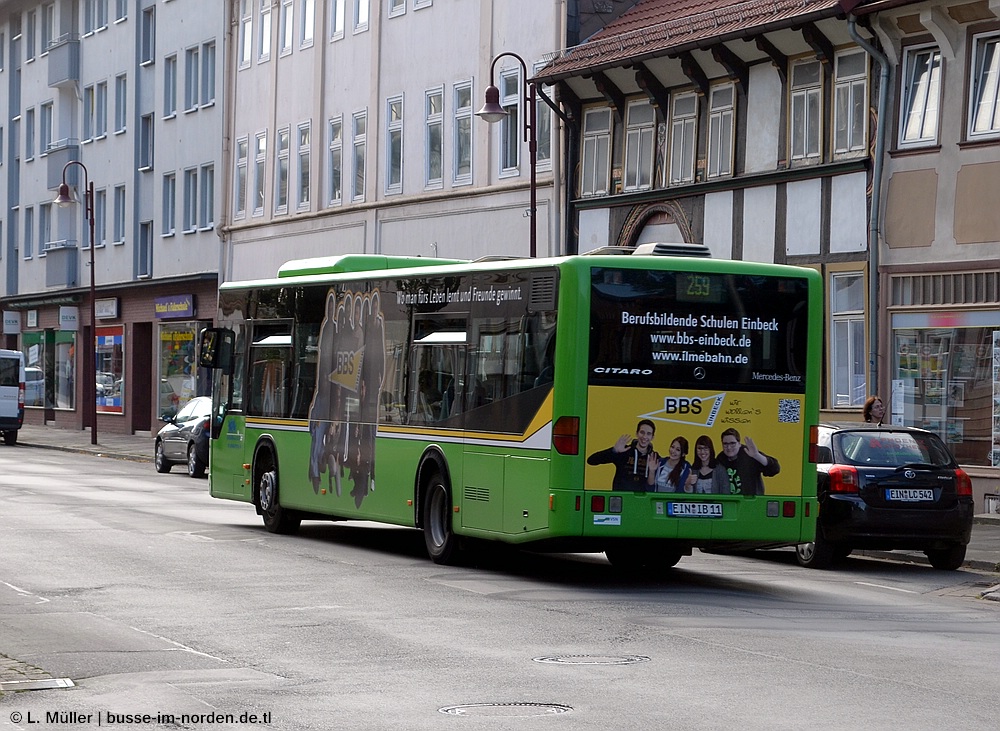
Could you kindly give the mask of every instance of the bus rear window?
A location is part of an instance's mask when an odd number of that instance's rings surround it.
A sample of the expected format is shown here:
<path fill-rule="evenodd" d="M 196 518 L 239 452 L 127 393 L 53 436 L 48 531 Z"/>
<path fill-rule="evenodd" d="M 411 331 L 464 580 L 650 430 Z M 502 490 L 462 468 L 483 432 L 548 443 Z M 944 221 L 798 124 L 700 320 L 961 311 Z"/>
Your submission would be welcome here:
<path fill-rule="evenodd" d="M 803 393 L 805 386 L 808 304 L 808 284 L 805 278 L 750 274 L 598 268 L 592 274 L 589 382 L 594 385 L 620 385 L 656 387 L 739 388 L 743 390 Z"/>

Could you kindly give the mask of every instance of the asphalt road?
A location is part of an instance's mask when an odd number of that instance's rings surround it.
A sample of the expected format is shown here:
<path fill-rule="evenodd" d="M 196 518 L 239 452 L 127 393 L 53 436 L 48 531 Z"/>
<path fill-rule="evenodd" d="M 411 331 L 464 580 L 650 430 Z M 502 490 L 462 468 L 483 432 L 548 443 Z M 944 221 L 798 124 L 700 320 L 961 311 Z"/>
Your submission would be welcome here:
<path fill-rule="evenodd" d="M 1000 713 L 1000 603 L 979 600 L 980 588 L 999 583 L 996 573 L 952 571 L 853 557 L 837 572 L 816 572 L 797 568 L 789 551 L 754 559 L 695 554 L 661 580 L 622 577 L 599 555 L 548 556 L 491 550 L 464 568 L 437 567 L 426 558 L 419 532 L 364 523 L 307 523 L 298 537 L 268 535 L 250 506 L 208 498 L 205 481 L 155 473 L 150 465 L 55 452 L 13 451 L 0 455 L 0 654 L 45 676 L 73 679 L 72 688 L 4 694 L 0 698 L 0 728 L 85 727 L 331 729 L 803 729 L 946 729 L 993 727 Z"/>

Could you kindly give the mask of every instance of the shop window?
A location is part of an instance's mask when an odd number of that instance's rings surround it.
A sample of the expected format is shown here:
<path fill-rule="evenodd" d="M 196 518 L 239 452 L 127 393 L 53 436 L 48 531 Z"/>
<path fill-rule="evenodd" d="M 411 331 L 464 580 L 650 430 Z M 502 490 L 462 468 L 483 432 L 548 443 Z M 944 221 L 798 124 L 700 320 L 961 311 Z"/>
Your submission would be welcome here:
<path fill-rule="evenodd" d="M 124 326 L 113 326 L 96 328 L 95 355 L 97 412 L 124 414 L 123 402 L 124 382 Z"/>

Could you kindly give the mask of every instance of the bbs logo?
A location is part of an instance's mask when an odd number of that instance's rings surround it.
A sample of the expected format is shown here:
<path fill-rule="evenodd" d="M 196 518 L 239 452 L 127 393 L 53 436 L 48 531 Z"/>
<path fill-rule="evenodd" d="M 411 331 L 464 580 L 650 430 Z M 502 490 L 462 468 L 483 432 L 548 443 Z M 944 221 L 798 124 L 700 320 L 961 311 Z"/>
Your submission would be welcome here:
<path fill-rule="evenodd" d="M 696 415 L 702 413 L 702 400 L 698 398 L 674 397 L 669 397 L 664 400 L 664 412 L 671 414 L 689 414 Z"/>

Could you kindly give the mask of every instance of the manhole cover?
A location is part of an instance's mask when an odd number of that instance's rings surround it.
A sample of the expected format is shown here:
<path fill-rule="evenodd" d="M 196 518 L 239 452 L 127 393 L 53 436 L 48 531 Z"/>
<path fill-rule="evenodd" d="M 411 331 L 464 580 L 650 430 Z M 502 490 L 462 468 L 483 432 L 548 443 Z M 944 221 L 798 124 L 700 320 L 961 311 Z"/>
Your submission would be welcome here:
<path fill-rule="evenodd" d="M 569 713 L 573 708 L 561 704 L 543 703 L 479 703 L 477 704 L 465 704 L 440 708 L 439 711 L 447 715 L 489 717 L 517 717 L 542 716 Z"/>
<path fill-rule="evenodd" d="M 533 661 L 541 663 L 579 665 L 625 665 L 650 661 L 650 657 L 636 655 L 618 656 L 596 655 L 564 655 L 562 656 L 544 656 L 533 658 Z"/>

